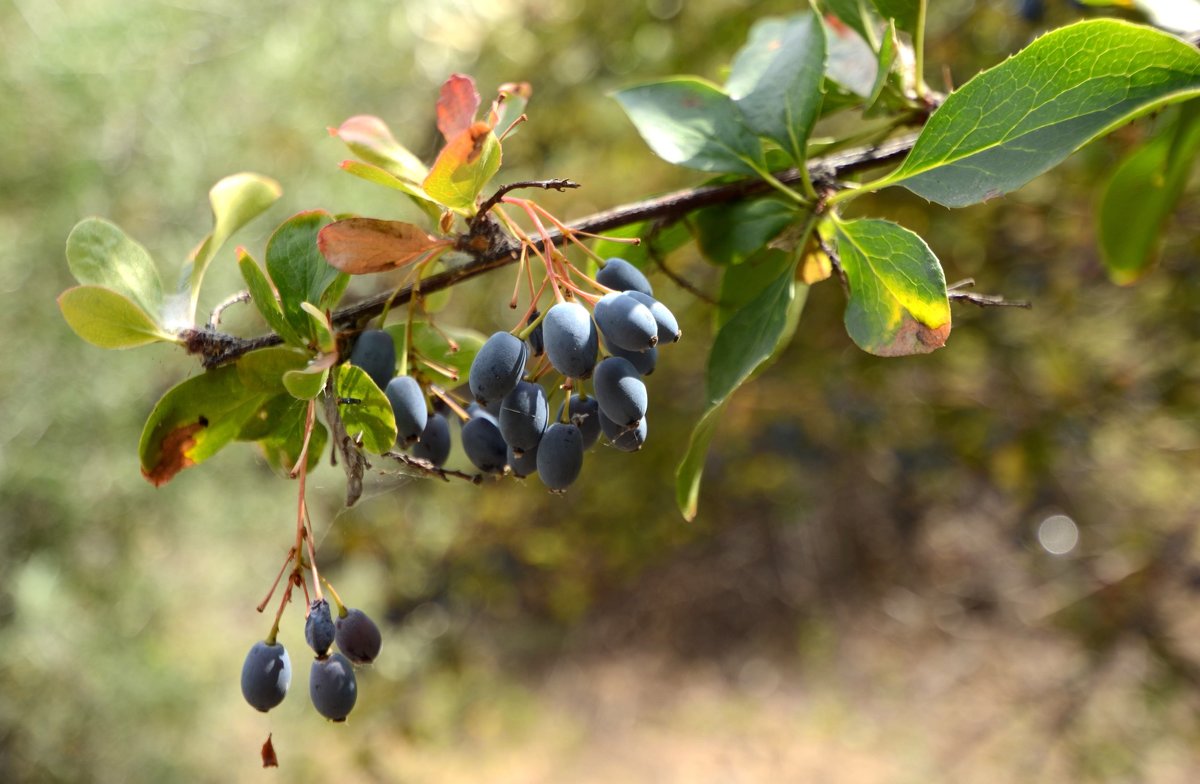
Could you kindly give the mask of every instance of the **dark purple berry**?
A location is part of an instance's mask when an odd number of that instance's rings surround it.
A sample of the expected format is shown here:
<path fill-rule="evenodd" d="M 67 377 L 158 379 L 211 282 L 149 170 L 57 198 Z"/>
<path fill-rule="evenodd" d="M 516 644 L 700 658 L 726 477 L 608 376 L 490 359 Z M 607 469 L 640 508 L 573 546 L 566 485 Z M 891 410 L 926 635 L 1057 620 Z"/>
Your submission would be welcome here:
<path fill-rule="evenodd" d="M 354 664 L 368 664 L 373 662 L 379 654 L 382 643 L 380 630 L 370 617 L 358 609 L 349 609 L 345 617 L 339 617 L 336 622 L 336 642 L 340 651 Z"/>

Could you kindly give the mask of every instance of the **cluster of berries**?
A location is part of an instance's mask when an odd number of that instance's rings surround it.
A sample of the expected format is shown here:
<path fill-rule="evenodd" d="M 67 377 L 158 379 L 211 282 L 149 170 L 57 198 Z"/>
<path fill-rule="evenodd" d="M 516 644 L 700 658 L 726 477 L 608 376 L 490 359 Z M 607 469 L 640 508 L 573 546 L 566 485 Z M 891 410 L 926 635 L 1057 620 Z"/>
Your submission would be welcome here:
<path fill-rule="evenodd" d="M 584 452 L 604 435 L 611 445 L 623 451 L 638 451 L 646 441 L 648 396 L 643 378 L 654 371 L 659 346 L 677 341 L 681 335 L 677 320 L 667 307 L 653 297 L 652 285 L 636 267 L 621 258 L 610 258 L 597 275 L 597 282 L 608 292 L 596 299 L 591 311 L 575 299 L 559 301 L 544 313 L 531 313 L 524 340 L 509 332 L 496 332 L 485 342 L 470 366 L 468 384 L 474 402 L 466 408 L 460 440 L 468 460 L 482 473 L 510 473 L 521 478 L 536 473 L 551 491 L 565 490 L 580 474 Z M 431 411 L 419 381 L 408 374 L 395 375 L 396 353 L 392 336 L 384 330 L 367 330 L 358 337 L 349 361 L 364 370 L 384 392 L 392 407 L 397 427 L 397 446 L 440 468 L 451 452 L 451 432 L 446 409 Z M 535 379 L 552 369 L 567 379 L 563 387 L 573 392 L 551 420 L 549 395 Z M 584 395 L 582 381 L 591 379 L 594 396 Z M 530 357 L 546 359 L 530 371 Z"/>
<path fill-rule="evenodd" d="M 328 601 L 322 598 L 310 602 L 305 628 L 306 640 L 316 654 L 310 672 L 309 691 L 313 705 L 321 715 L 332 721 L 344 721 L 355 705 L 357 698 L 357 683 L 353 665 L 370 664 L 376 659 L 381 649 L 382 639 L 377 625 L 362 611 L 339 606 L 339 617 L 334 622 Z M 268 640 L 256 642 L 244 661 L 241 680 L 242 693 L 247 702 L 258 711 L 266 712 L 280 704 L 285 697 L 291 681 L 291 665 L 286 649 L 271 636 Z M 335 642 L 339 650 L 330 652 Z"/>
<path fill-rule="evenodd" d="M 643 378 L 654 371 L 659 345 L 676 342 L 681 335 L 677 321 L 667 307 L 653 298 L 650 282 L 635 266 L 614 257 L 597 274 L 597 282 L 610 291 L 597 299 L 591 311 L 575 299 L 557 302 L 544 315 L 533 313 L 527 342 L 505 331 L 492 334 L 476 356 L 469 373 L 469 386 L 477 404 L 468 410 L 472 418 L 463 425 L 462 443 L 469 460 L 482 471 L 499 472 L 507 465 L 516 476 L 536 474 L 553 491 L 565 490 L 580 475 L 584 452 L 604 434 L 613 446 L 623 451 L 638 451 L 646 440 L 648 395 Z M 549 399 L 542 385 L 526 378 L 529 356 L 545 357 L 550 367 L 568 380 L 562 387 L 573 391 L 551 422 Z M 594 396 L 584 395 L 581 381 L 591 378 Z M 602 342 L 606 356 L 597 361 Z M 498 401 L 498 414 L 487 410 Z"/>

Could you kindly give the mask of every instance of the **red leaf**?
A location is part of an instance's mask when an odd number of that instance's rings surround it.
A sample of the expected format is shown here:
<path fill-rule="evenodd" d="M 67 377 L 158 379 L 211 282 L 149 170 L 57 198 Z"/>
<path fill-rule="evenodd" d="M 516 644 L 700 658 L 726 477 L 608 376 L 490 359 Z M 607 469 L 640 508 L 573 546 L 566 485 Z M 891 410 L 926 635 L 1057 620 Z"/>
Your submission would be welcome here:
<path fill-rule="evenodd" d="M 195 434 L 209 424 L 203 416 L 198 421 L 177 427 L 162 439 L 159 454 L 152 468 L 143 470 L 144 477 L 158 488 L 166 483 L 180 471 L 195 464 L 193 460 L 187 453 L 196 445 Z"/>
<path fill-rule="evenodd" d="M 480 96 L 471 77 L 459 74 L 452 74 L 442 86 L 437 105 L 437 125 L 447 142 L 451 142 L 474 122 L 481 100 Z"/>
<path fill-rule="evenodd" d="M 415 261 L 436 248 L 447 246 L 450 241 L 436 238 L 413 224 L 366 218 L 350 218 L 329 224 L 320 231 L 318 237 L 318 248 L 330 265 L 343 272 L 354 275 L 381 272 Z"/>

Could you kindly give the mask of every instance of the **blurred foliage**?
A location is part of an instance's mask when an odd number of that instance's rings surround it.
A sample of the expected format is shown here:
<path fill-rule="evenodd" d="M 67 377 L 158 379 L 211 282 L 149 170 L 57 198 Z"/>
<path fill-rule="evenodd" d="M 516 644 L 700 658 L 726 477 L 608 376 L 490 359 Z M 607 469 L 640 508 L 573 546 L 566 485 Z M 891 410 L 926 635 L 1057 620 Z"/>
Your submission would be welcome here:
<path fill-rule="evenodd" d="M 711 339 L 711 310 L 657 274 L 654 283 L 682 319 L 686 341 L 664 355 L 651 380 L 651 439 L 640 454 L 591 453 L 581 483 L 564 498 L 546 496 L 536 482 L 477 487 L 375 476 L 360 507 L 341 512 L 341 470 L 325 467 L 309 480 L 324 570 L 347 600 L 386 621 L 383 658 L 362 679 L 362 700 L 349 726 L 328 726 L 309 709 L 299 609 L 286 615 L 281 638 L 294 654 L 293 694 L 268 722 L 243 705 L 236 682 L 243 654 L 270 624 L 252 611 L 283 559 L 294 517 L 294 488 L 247 448 L 233 449 L 157 491 L 140 479 L 136 445 L 142 421 L 163 390 L 200 369 L 170 346 L 117 355 L 85 345 L 68 331 L 52 301 L 70 282 L 62 250 L 71 225 L 87 214 L 114 220 L 168 265 L 181 261 L 209 227 L 206 189 L 229 172 L 256 170 L 281 181 L 285 196 L 236 241 L 259 255 L 272 226 L 302 208 L 416 219 L 402 200 L 336 170 L 344 150 L 324 130 L 357 113 L 377 113 L 426 159 L 436 147 L 432 100 L 448 72 L 472 72 L 486 96 L 497 83 L 526 79 L 535 87 L 529 122 L 506 147 L 506 179 L 570 176 L 585 185 L 576 193 L 545 196 L 544 204 L 567 218 L 698 181 L 652 157 L 606 92 L 638 79 L 684 71 L 717 77 L 756 17 L 792 10 L 794 2 L 652 0 L 602 6 L 575 0 L 471 0 L 418 4 L 195 3 L 17 0 L 0 8 L 0 213 L 5 422 L 0 439 L 0 781 L 244 780 L 256 775 L 256 749 L 269 729 L 291 780 L 315 780 L 349 768 L 385 781 L 405 741 L 439 748 L 529 734 L 541 725 L 527 675 L 555 656 L 651 647 L 684 661 L 739 661 L 767 650 L 785 662 L 832 667 L 847 617 L 880 624 L 881 646 L 892 623 L 956 641 L 971 618 L 1014 619 L 1073 641 L 1094 662 L 1133 640 L 1151 653 L 1119 692 L 1124 701 L 1071 734 L 1074 780 L 1130 777 L 1153 748 L 1195 762 L 1195 698 L 1185 625 L 1195 609 L 1160 586 L 1186 587 L 1192 546 L 1167 535 L 1193 525 L 1200 508 L 1200 295 L 1200 205 L 1185 198 L 1166 239 L 1160 267 L 1135 289 L 1109 285 L 1096 253 L 1091 212 L 1102 176 L 1155 127 L 1151 118 L 1119 132 L 1007 198 L 953 213 L 894 192 L 869 207 L 928 238 L 952 279 L 975 276 L 981 290 L 1034 301 L 1034 311 L 957 309 L 948 347 L 927 357 L 883 361 L 854 349 L 841 324 L 844 299 L 835 282 L 813 288 L 796 339 L 778 365 L 735 398 L 716 433 L 698 521 L 685 526 L 674 511 L 671 472 L 702 403 L 701 357 Z M 957 83 L 1022 46 L 1039 30 L 1015 15 L 1017 3 L 934 3 L 927 62 Z M 461 288 L 442 318 L 486 332 L 511 318 L 491 289 L 508 285 L 505 274 Z M 1079 526 L 1080 546 L 1060 559 L 1037 547 L 1037 525 L 1051 513 L 1067 513 Z M 212 264 L 201 313 L 241 285 L 230 246 Z M 712 293 L 719 281 L 689 246 L 669 256 L 670 269 Z M 1041 25 L 1059 25 L 1079 12 L 1052 2 Z M 233 329 L 261 330 L 252 312 L 230 312 Z M 860 689 L 904 674 L 860 672 Z"/>

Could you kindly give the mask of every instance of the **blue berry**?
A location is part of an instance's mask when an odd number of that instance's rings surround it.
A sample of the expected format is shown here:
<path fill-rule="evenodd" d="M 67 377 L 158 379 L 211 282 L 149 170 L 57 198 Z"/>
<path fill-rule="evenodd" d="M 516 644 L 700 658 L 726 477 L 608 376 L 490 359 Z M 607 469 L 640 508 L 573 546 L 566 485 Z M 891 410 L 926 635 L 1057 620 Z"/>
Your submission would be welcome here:
<path fill-rule="evenodd" d="M 483 345 L 474 359 L 470 368 L 468 381 L 472 393 L 478 401 L 486 406 L 490 402 L 498 402 L 514 388 L 524 372 L 528 352 L 528 348 L 524 342 L 507 332 L 495 332 Z"/>
<path fill-rule="evenodd" d="M 645 415 L 648 404 L 648 397 L 645 385 L 631 362 L 620 357 L 613 356 L 604 360 L 597 366 L 594 376 L 594 390 L 601 412 L 608 418 L 619 425 L 625 427 L 635 426 Z"/>
<path fill-rule="evenodd" d="M 241 678 L 241 687 L 243 695 L 247 702 L 258 711 L 266 712 L 280 704 L 286 695 L 291 679 L 290 661 L 283 644 L 260 641 L 253 645 L 244 661 Z"/>
<path fill-rule="evenodd" d="M 556 423 L 547 429 L 538 447 L 537 460 L 537 470 L 542 481 L 549 489 L 559 491 L 564 490 L 575 481 L 581 471 L 584 453 L 582 435 L 578 427 L 572 424 Z"/>
<path fill-rule="evenodd" d="M 493 416 L 482 411 L 479 415 L 474 416 L 463 425 L 461 436 L 463 448 L 472 464 L 485 473 L 500 473 L 506 464 L 508 447 Z"/>
<path fill-rule="evenodd" d="M 342 654 L 336 652 L 330 655 L 315 659 L 310 670 L 310 681 L 309 688 L 311 701 L 321 715 L 332 721 L 339 722 L 344 721 L 355 705 L 357 697 L 357 687 L 356 678 L 350 661 Z"/>
<path fill-rule="evenodd" d="M 313 600 L 310 605 L 305 625 L 305 634 L 306 640 L 318 657 L 325 655 L 335 640 L 335 628 L 331 617 L 331 613 L 328 601 L 322 598 Z"/>
<path fill-rule="evenodd" d="M 442 467 L 448 458 L 452 447 L 450 430 L 448 421 L 442 413 L 434 413 L 429 415 L 426 425 L 417 442 L 412 445 L 411 451 L 414 456 L 428 461 L 435 466 Z"/>
<path fill-rule="evenodd" d="M 382 391 L 396 372 L 396 352 L 393 338 L 388 332 L 381 330 L 366 330 L 360 334 L 351 352 L 349 362 L 363 370 Z"/>
<path fill-rule="evenodd" d="M 650 308 L 637 300 L 627 292 L 613 292 L 603 296 L 594 306 L 595 321 L 610 348 L 614 346 L 633 351 L 642 351 L 652 347 L 658 342 L 658 327 Z"/>
<path fill-rule="evenodd" d="M 595 365 L 598 348 L 598 335 L 590 314 L 585 307 L 577 302 L 560 302 L 551 307 L 543 321 L 545 350 L 552 366 L 566 377 L 585 378 L 590 375 Z"/>
<path fill-rule="evenodd" d="M 549 420 L 549 410 L 545 392 L 539 384 L 522 381 L 503 400 L 498 418 L 500 431 L 507 445 L 519 453 L 534 449 L 540 440 Z"/>
<path fill-rule="evenodd" d="M 385 394 L 392 408 L 397 428 L 397 442 L 402 446 L 409 446 L 421 435 L 428 423 L 428 408 L 422 389 L 416 379 L 406 375 L 393 378 L 386 385 Z"/>
<path fill-rule="evenodd" d="M 581 432 L 584 450 L 591 448 L 597 441 L 601 433 L 601 428 L 599 414 L 599 405 L 595 397 L 582 398 L 578 395 L 572 395 L 569 400 L 570 409 L 565 420 L 579 427 Z M 559 407 L 558 419 L 564 420 L 563 406 Z"/>
<path fill-rule="evenodd" d="M 651 284 L 642 272 L 624 259 L 615 257 L 607 260 L 603 267 L 597 273 L 596 280 L 608 288 L 618 291 L 638 291 L 650 296 L 654 295 Z"/>

